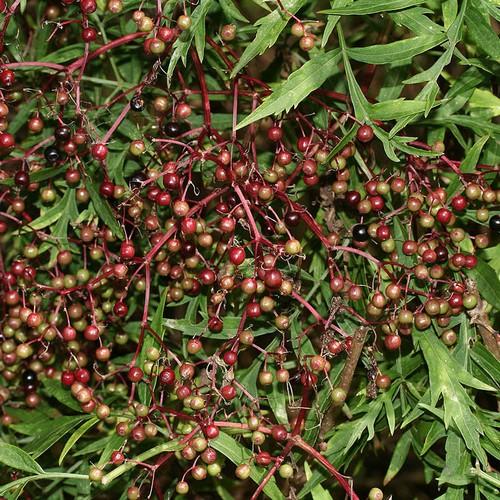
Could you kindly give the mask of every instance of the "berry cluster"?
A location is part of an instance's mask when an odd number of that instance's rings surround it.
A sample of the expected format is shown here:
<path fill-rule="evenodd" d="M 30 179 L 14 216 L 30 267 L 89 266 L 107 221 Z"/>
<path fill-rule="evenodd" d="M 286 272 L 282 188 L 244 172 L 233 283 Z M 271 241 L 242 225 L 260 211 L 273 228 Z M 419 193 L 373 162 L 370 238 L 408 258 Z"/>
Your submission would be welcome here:
<path fill-rule="evenodd" d="M 350 484 L 322 454 L 330 421 L 344 406 L 360 356 L 366 368 L 362 376 L 369 399 L 392 389 L 393 353 L 413 350 L 415 333 L 436 330 L 447 349 L 457 344 L 457 319 L 470 315 L 489 351 L 498 357 L 498 340 L 487 317 L 492 310 L 475 279 L 482 251 L 498 243 L 500 192 L 494 166 L 478 164 L 464 172 L 461 163 L 447 155 L 444 142 L 411 142 L 412 152 L 398 152 L 399 164 L 386 157 L 374 132 L 391 128 L 383 121 L 363 123 L 343 107 L 349 96 L 314 94 L 314 99 L 274 121 L 264 120 L 237 133 L 238 112 L 249 113 L 271 92 L 268 86 L 249 73 L 224 81 L 237 60 L 238 29 L 236 23 L 222 24 L 216 36 L 207 36 L 207 44 L 224 68 L 213 72 L 194 47 L 189 50 L 190 74 L 184 78 L 180 70 L 169 88 L 161 63 L 185 43 L 196 19 L 178 7 L 164 15 L 161 6 L 129 11 L 120 0 L 109 0 L 106 8 L 111 34 L 126 24 L 131 31 L 108 40 L 94 0 L 65 1 L 45 6 L 44 20 L 58 23 L 50 44 L 83 43 L 83 55 L 60 62 L 35 61 L 15 62 L 6 46 L 0 72 L 0 299 L 3 315 L 0 324 L 0 400 L 3 427 L 15 430 L 20 407 L 41 411 L 54 396 L 75 411 L 96 416 L 98 435 L 111 435 L 115 444 L 87 473 L 97 488 L 105 488 L 125 474 L 128 499 L 134 500 L 152 490 L 163 499 L 163 467 L 175 461 L 175 492 L 185 496 L 197 482 L 230 474 L 242 481 L 257 473 L 261 480 L 252 498 L 271 491 L 277 479 L 291 489 L 301 484 L 300 463 L 292 448 L 325 468 L 351 498 L 358 498 Z M 138 54 L 140 75 L 131 87 L 122 78 L 112 54 L 121 48 L 125 58 Z M 304 52 L 315 48 L 319 25 L 295 21 L 290 30 Z M 31 77 L 22 71 L 33 66 L 48 76 L 38 92 L 27 92 Z M 313 417 L 322 388 L 328 395 L 323 420 Z M 99 81 L 92 74 L 107 54 L 112 62 Z M 112 74 L 121 85 L 113 90 L 99 88 Z M 248 451 L 240 456 L 228 453 L 227 442 Z M 233 120 L 229 130 L 219 123 L 223 111 Z M 320 438 L 310 435 L 310 422 L 317 422 Z M 369 498 L 383 498 L 383 492 L 374 488 Z"/>

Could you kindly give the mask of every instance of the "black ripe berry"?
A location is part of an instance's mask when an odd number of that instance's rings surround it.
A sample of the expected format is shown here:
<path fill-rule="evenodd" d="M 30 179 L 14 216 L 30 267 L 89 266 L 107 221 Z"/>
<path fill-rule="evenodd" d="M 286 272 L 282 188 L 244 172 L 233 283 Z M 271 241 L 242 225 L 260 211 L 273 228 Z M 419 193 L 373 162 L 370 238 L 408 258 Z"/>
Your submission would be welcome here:
<path fill-rule="evenodd" d="M 23 386 L 31 386 L 37 383 L 37 374 L 32 370 L 28 369 L 23 372 L 22 377 L 22 382 Z"/>
<path fill-rule="evenodd" d="M 64 125 L 61 126 L 55 129 L 54 134 L 56 140 L 62 142 L 66 142 L 70 139 L 71 135 L 71 130 L 68 126 Z"/>
<path fill-rule="evenodd" d="M 360 242 L 364 242 L 368 241 L 369 237 L 368 230 L 367 226 L 364 224 L 358 224 L 352 227 L 352 234 L 353 240 Z"/>
<path fill-rule="evenodd" d="M 500 215 L 495 215 L 491 217 L 489 223 L 490 228 L 493 232 L 500 233 Z"/>
<path fill-rule="evenodd" d="M 54 146 L 50 146 L 45 149 L 44 154 L 44 155 L 46 159 L 49 163 L 54 163 L 58 161 L 61 157 L 59 150 Z"/>
<path fill-rule="evenodd" d="M 140 112 L 144 110 L 145 104 L 144 100 L 141 96 L 137 95 L 131 99 L 130 103 L 130 107 L 133 111 Z"/>
<path fill-rule="evenodd" d="M 180 135 L 181 131 L 181 127 L 179 123 L 173 122 L 167 122 L 164 127 L 165 133 L 169 136 L 174 137 Z"/>

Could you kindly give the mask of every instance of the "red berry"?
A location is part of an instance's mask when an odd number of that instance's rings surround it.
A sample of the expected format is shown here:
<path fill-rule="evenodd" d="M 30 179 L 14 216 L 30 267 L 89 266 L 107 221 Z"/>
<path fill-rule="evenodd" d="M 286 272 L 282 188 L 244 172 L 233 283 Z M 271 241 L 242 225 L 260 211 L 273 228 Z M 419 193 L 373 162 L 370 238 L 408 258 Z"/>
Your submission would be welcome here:
<path fill-rule="evenodd" d="M 83 368 L 80 368 L 75 371 L 75 380 L 83 384 L 87 384 L 89 382 L 90 378 L 90 374 L 88 370 Z"/>
<path fill-rule="evenodd" d="M 0 71 L 0 84 L 4 87 L 10 87 L 14 84 L 15 80 L 15 75 L 13 71 L 8 69 L 4 69 Z"/>
<path fill-rule="evenodd" d="M 231 400 L 235 398 L 236 396 L 236 390 L 233 385 L 226 385 L 221 388 L 221 393 L 222 397 L 226 400 Z"/>
<path fill-rule="evenodd" d="M 91 149 L 91 153 L 94 159 L 101 161 L 103 161 L 106 159 L 108 152 L 108 148 L 103 144 L 94 144 Z"/>
<path fill-rule="evenodd" d="M 266 451 L 262 451 L 256 455 L 255 460 L 257 464 L 263 466 L 267 466 L 271 463 L 272 459 L 271 455 Z"/>
<path fill-rule="evenodd" d="M 213 424 L 208 424 L 210 425 L 207 425 L 204 432 L 206 437 L 209 439 L 216 439 L 219 435 L 219 431 L 218 427 Z"/>
<path fill-rule="evenodd" d="M 163 369 L 160 374 L 159 377 L 160 383 L 163 385 L 173 385 L 176 379 L 175 373 L 173 369 L 169 367 Z"/>
<path fill-rule="evenodd" d="M 389 350 L 398 350 L 401 344 L 401 339 L 399 335 L 386 335 L 384 339 L 384 343 L 386 348 Z"/>
<path fill-rule="evenodd" d="M 90 27 L 89 27 L 82 29 L 82 40 L 86 43 L 88 43 L 96 40 L 97 36 L 97 32 L 94 28 Z"/>
<path fill-rule="evenodd" d="M 13 135 L 9 133 L 3 132 L 1 133 L 0 134 L 0 148 L 6 149 L 11 148 L 15 145 L 15 140 Z"/>
<path fill-rule="evenodd" d="M 229 251 L 229 258 L 232 264 L 238 266 L 244 262 L 246 256 L 244 247 L 232 247 Z"/>
<path fill-rule="evenodd" d="M 129 369 L 128 374 L 128 378 L 131 382 L 135 383 L 139 382 L 142 378 L 143 377 L 143 373 L 142 369 L 136 366 L 134 366 Z"/>
<path fill-rule="evenodd" d="M 94 0 L 81 0 L 80 3 L 80 7 L 82 12 L 86 14 L 90 14 L 96 11 L 97 7 L 96 1 Z"/>
<path fill-rule="evenodd" d="M 452 212 L 449 210 L 445 208 L 440 208 L 437 213 L 436 216 L 437 220 L 442 224 L 448 224 L 452 217 Z"/>
<path fill-rule="evenodd" d="M 373 128 L 367 125 L 363 125 L 358 129 L 357 134 L 357 138 L 360 142 L 364 143 L 368 143 L 369 142 L 373 139 L 374 135 Z"/>
<path fill-rule="evenodd" d="M 236 352 L 232 350 L 231 350 L 224 352 L 223 359 L 224 361 L 227 365 L 232 366 L 237 362 L 238 356 Z"/>
<path fill-rule="evenodd" d="M 276 425 L 272 427 L 271 432 L 273 438 L 277 441 L 283 441 L 287 439 L 288 433 L 283 425 Z"/>
<path fill-rule="evenodd" d="M 121 243 L 120 250 L 120 255 L 122 259 L 130 259 L 134 258 L 135 254 L 135 247 L 133 243 L 129 241 L 126 241 Z"/>
<path fill-rule="evenodd" d="M 451 200 L 451 204 L 454 210 L 458 211 L 462 211 L 466 209 L 468 205 L 468 201 L 467 198 L 461 195 L 457 195 Z"/>
<path fill-rule="evenodd" d="M 61 383 L 66 386 L 71 386 L 75 380 L 75 377 L 72 371 L 63 371 L 61 375 Z"/>
<path fill-rule="evenodd" d="M 283 131 L 280 127 L 274 126 L 269 129 L 267 133 L 268 139 L 273 142 L 278 142 L 282 139 L 283 135 Z"/>

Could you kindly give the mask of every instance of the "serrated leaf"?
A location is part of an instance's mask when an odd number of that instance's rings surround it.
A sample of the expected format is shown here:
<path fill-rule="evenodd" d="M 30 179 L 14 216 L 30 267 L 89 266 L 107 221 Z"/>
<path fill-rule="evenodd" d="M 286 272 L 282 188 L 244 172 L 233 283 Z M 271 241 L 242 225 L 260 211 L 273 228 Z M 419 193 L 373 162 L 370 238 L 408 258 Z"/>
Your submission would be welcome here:
<path fill-rule="evenodd" d="M 264 99 L 263 103 L 241 122 L 237 125 L 236 130 L 243 128 L 258 120 L 273 114 L 278 114 L 284 111 L 286 112 L 295 107 L 307 97 L 312 92 L 321 86 L 326 80 L 330 76 L 336 72 L 341 55 L 338 49 L 317 56 L 308 61 L 300 68 L 292 73 L 287 80 L 274 89 L 272 94 Z"/>
<path fill-rule="evenodd" d="M 94 208 L 97 215 L 119 239 L 123 239 L 124 237 L 123 229 L 118 222 L 109 204 L 99 193 L 96 183 L 88 182 L 86 186 L 88 192 Z"/>
<path fill-rule="evenodd" d="M 282 0 L 283 8 L 287 11 L 286 15 L 279 7 L 266 16 L 259 19 L 256 24 L 258 28 L 254 38 L 247 47 L 241 56 L 238 62 L 234 67 L 231 73 L 231 78 L 234 78 L 237 74 L 242 69 L 257 56 L 263 54 L 267 49 L 275 44 L 279 36 L 290 20 L 288 13 L 295 14 L 306 2 L 306 0 Z"/>
<path fill-rule="evenodd" d="M 42 474 L 45 472 L 42 468 L 33 458 L 20 448 L 6 443 L 0 443 L 0 463 L 12 468 L 26 472 L 37 474 Z"/>
<path fill-rule="evenodd" d="M 234 4 L 233 0 L 219 0 L 219 3 L 222 9 L 226 16 L 242 22 L 249 22 L 245 17 L 238 9 Z"/>
<path fill-rule="evenodd" d="M 211 6 L 213 5 L 213 0 L 202 0 L 192 12 L 191 17 L 192 23 L 190 29 L 183 32 L 174 43 L 172 53 L 167 70 L 167 76 L 168 86 L 170 86 L 172 75 L 179 60 L 182 60 L 183 64 L 186 65 L 188 53 L 194 38 L 198 33 L 198 39 L 201 32 L 205 33 L 205 19 Z M 203 42 L 203 47 L 200 45 L 197 50 L 199 56 L 199 50 L 205 47 Z M 198 41 L 199 45 L 202 42 Z"/>
<path fill-rule="evenodd" d="M 59 457 L 59 461 L 58 462 L 60 466 L 63 463 L 64 459 L 68 453 L 78 440 L 92 427 L 100 421 L 97 417 L 93 417 L 82 424 L 82 426 L 77 429 L 70 437 L 67 441 Z"/>
<path fill-rule="evenodd" d="M 343 16 L 341 15 L 365 15 L 394 11 L 416 6 L 424 2 L 424 0 L 386 0 L 374 2 L 370 0 L 358 0 L 347 6 L 321 11 L 324 14 Z"/>
<path fill-rule="evenodd" d="M 352 59 L 362 62 L 379 65 L 384 64 L 397 64 L 408 60 L 439 45 L 444 42 L 447 38 L 445 34 L 439 34 L 435 35 L 425 35 L 381 45 L 373 45 L 368 47 L 350 48 L 346 51 Z"/>
<path fill-rule="evenodd" d="M 210 441 L 210 445 L 236 465 L 243 463 L 249 462 L 252 456 L 252 452 L 226 433 L 221 431 L 218 437 Z M 264 492 L 272 500 L 280 500 L 285 498 L 278 487 L 273 476 L 271 478 L 264 488 Z M 252 464 L 251 467 L 250 477 L 256 484 L 260 484 L 266 473 L 265 469 L 256 466 Z"/>

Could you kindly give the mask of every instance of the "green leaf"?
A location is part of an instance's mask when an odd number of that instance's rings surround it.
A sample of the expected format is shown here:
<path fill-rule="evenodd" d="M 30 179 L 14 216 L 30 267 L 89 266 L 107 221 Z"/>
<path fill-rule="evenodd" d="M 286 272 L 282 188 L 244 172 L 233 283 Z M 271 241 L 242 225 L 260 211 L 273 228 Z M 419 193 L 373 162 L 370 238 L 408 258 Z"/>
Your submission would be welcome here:
<path fill-rule="evenodd" d="M 396 445 L 388 468 L 383 482 L 384 486 L 386 485 L 396 476 L 403 466 L 407 458 L 412 440 L 411 431 L 406 431 L 401 437 L 398 441 Z"/>
<path fill-rule="evenodd" d="M 500 296 L 499 292 L 500 288 L 500 281 L 498 275 L 491 266 L 479 258 L 477 264 L 472 270 L 467 270 L 467 274 L 473 278 L 476 282 L 478 291 L 483 298 L 496 309 L 500 309 Z"/>
<path fill-rule="evenodd" d="M 483 344 L 476 342 L 470 353 L 473 362 L 486 374 L 493 384 L 500 387 L 500 366 L 497 360 Z"/>
<path fill-rule="evenodd" d="M 431 15 L 432 11 L 422 7 L 417 7 L 395 12 L 391 14 L 391 17 L 396 24 L 407 28 L 414 33 L 418 33 L 421 34 L 426 33 L 431 35 L 443 32 L 443 27 L 437 24 L 424 14 L 430 13 Z"/>
<path fill-rule="evenodd" d="M 24 230 L 26 232 L 33 230 L 40 230 L 52 225 L 60 219 L 67 209 L 67 207 L 71 201 L 70 198 L 75 196 L 74 191 L 70 189 L 67 189 L 63 197 L 52 207 L 46 210 L 41 216 L 34 220 L 30 223 L 29 227 L 25 227 Z"/>
<path fill-rule="evenodd" d="M 370 110 L 370 118 L 374 120 L 379 120 L 386 121 L 420 113 L 425 110 L 425 102 L 416 100 L 407 100 L 400 98 L 401 99 L 389 100 L 371 105 Z"/>
<path fill-rule="evenodd" d="M 39 474 L 43 474 L 44 471 L 41 467 L 33 458 L 20 448 L 6 443 L 0 443 L 0 463 L 12 468 L 30 473 Z"/>
<path fill-rule="evenodd" d="M 444 409 L 444 423 L 447 428 L 452 423 L 462 436 L 468 449 L 472 451 L 484 465 L 487 461 L 486 454 L 481 446 L 479 438 L 483 432 L 480 422 L 470 409 L 475 405 L 461 384 L 481 390 L 490 391 L 496 390 L 474 377 L 453 359 L 444 345 L 431 331 L 417 333 L 416 338 L 422 349 L 424 357 L 429 369 L 429 373 L 431 396 L 431 405 L 428 410 L 434 409 L 439 397 L 443 395 Z"/>
<path fill-rule="evenodd" d="M 470 148 L 460 166 L 460 171 L 465 174 L 474 172 L 480 156 L 482 149 L 490 137 L 486 135 L 480 139 Z M 449 198 L 456 194 L 461 184 L 460 179 L 456 174 L 450 183 L 447 188 L 447 194 Z"/>
<path fill-rule="evenodd" d="M 338 24 L 337 29 L 340 45 L 342 51 L 346 76 L 351 99 L 353 104 L 356 116 L 362 123 L 369 119 L 370 106 L 358 83 L 357 82 L 351 67 L 343 34 L 341 27 Z"/>
<path fill-rule="evenodd" d="M 374 14 L 384 12 L 394 11 L 416 6 L 424 2 L 424 0 L 386 0 L 374 2 L 370 0 L 357 0 L 348 6 L 321 11 L 320 13 L 327 14 L 332 14 L 341 16 L 344 15 L 361 15 Z"/>
<path fill-rule="evenodd" d="M 88 416 L 69 416 L 65 417 L 59 417 L 55 420 L 50 420 L 42 425 L 38 425 L 34 435 L 34 439 L 26 446 L 26 451 L 36 458 L 50 448 L 50 447 L 84 420 L 92 418 Z"/>
<path fill-rule="evenodd" d="M 445 449 L 446 453 L 446 464 L 441 473 L 438 484 L 441 485 L 446 483 L 455 486 L 462 486 L 466 485 L 470 482 L 470 478 L 468 478 L 468 472 L 471 466 L 471 461 L 470 456 L 463 441 L 460 436 L 452 430 L 448 432 Z"/>
<path fill-rule="evenodd" d="M 397 64 L 408 60 L 442 43 L 446 40 L 446 35 L 441 34 L 435 35 L 423 35 L 382 45 L 373 45 L 368 47 L 350 48 L 346 51 L 352 59 L 370 64 Z"/>
<path fill-rule="evenodd" d="M 498 36 L 492 28 L 486 16 L 480 11 L 475 2 L 470 1 L 467 8 L 465 16 L 468 33 L 475 43 L 479 50 L 484 52 L 496 61 L 500 61 L 500 41 Z"/>
<path fill-rule="evenodd" d="M 97 183 L 92 183 L 90 182 L 85 185 L 88 191 L 94 208 L 96 213 L 99 217 L 119 239 L 123 239 L 124 237 L 123 229 L 118 222 L 108 202 L 100 195 L 97 187 Z"/>
<path fill-rule="evenodd" d="M 261 18 L 255 23 L 258 28 L 254 38 L 247 47 L 239 59 L 238 63 L 234 67 L 231 73 L 231 78 L 234 78 L 237 74 L 242 69 L 257 56 L 263 54 L 267 49 L 275 44 L 280 34 L 289 22 L 290 18 L 288 14 L 285 14 L 279 6 L 269 14 Z M 306 0 L 282 0 L 282 4 L 287 13 L 294 14 L 306 3 Z"/>
<path fill-rule="evenodd" d="M 211 6 L 213 5 L 213 0 L 201 0 L 197 6 L 192 12 L 191 17 L 192 23 L 190 29 L 182 32 L 173 45 L 173 50 L 167 71 L 167 76 L 168 86 L 170 86 L 172 75 L 179 60 L 182 59 L 183 64 L 186 65 L 187 60 L 187 56 L 193 40 L 196 36 L 198 41 L 197 50 L 200 59 L 203 59 L 204 42 L 202 42 L 200 38 L 203 33 L 203 38 L 204 40 L 205 28 L 205 19 Z M 201 57 L 200 56 L 200 51 L 202 52 Z"/>
<path fill-rule="evenodd" d="M 73 398 L 70 391 L 62 387 L 60 381 L 47 378 L 46 377 L 43 381 L 45 392 L 48 396 L 57 399 L 61 403 L 71 409 L 77 412 L 82 412 L 81 408 L 77 401 Z"/>
<path fill-rule="evenodd" d="M 218 437 L 210 441 L 210 445 L 225 456 L 236 465 L 243 463 L 249 462 L 252 456 L 252 452 L 226 433 L 221 431 Z M 264 488 L 264 492 L 272 500 L 277 500 L 285 498 L 278 487 L 273 476 L 271 478 Z M 256 484 L 260 484 L 267 472 L 265 469 L 251 465 L 250 477 Z"/>
<path fill-rule="evenodd" d="M 24 477 L 22 478 L 0 486 L 0 494 L 5 494 L 10 490 L 22 486 L 31 481 L 49 480 L 58 479 L 63 479 L 80 480 L 89 481 L 88 474 L 78 474 L 58 472 L 45 472 L 44 474 L 40 474 L 31 476 Z"/>
<path fill-rule="evenodd" d="M 272 410 L 277 422 L 284 425 L 288 425 L 287 403 L 286 384 L 279 383 L 276 379 L 274 371 L 273 376 L 273 383 L 267 396 L 268 401 L 269 405 Z"/>
<path fill-rule="evenodd" d="M 160 302 L 151 321 L 151 329 L 155 331 L 162 340 L 165 332 L 165 328 L 163 325 L 163 317 L 166 301 L 168 294 L 168 288 L 165 288 L 161 294 Z M 138 364 L 142 367 L 147 358 L 147 350 L 152 347 L 162 348 L 157 339 L 150 333 L 146 330 L 143 345 L 138 358 Z M 151 392 L 146 384 L 140 384 L 138 388 L 138 392 L 140 400 L 143 404 L 149 405 L 151 401 Z M 152 382 L 153 390 L 156 384 L 156 377 L 154 377 Z"/>
<path fill-rule="evenodd" d="M 59 461 L 58 462 L 60 466 L 63 463 L 64 459 L 68 453 L 78 440 L 92 427 L 100 421 L 97 417 L 93 417 L 82 424 L 82 426 L 75 431 L 67 441 L 59 457 Z"/>
<path fill-rule="evenodd" d="M 84 52 L 84 44 L 82 43 L 60 48 L 39 60 L 41 61 L 59 64 L 67 62 L 81 57 Z"/>
<path fill-rule="evenodd" d="M 329 77 L 337 71 L 341 55 L 339 50 L 337 49 L 314 57 L 297 70 L 290 75 L 287 80 L 274 89 L 272 94 L 265 98 L 262 104 L 241 122 L 236 127 L 237 130 L 245 127 L 256 121 L 266 117 L 272 114 L 278 114 L 284 111 L 287 112 L 292 108 L 297 106 L 301 102 L 312 92 L 320 87 L 326 80 Z"/>
<path fill-rule="evenodd" d="M 223 11 L 226 16 L 242 22 L 249 22 L 238 9 L 234 4 L 232 0 L 219 0 L 219 3 Z"/>

